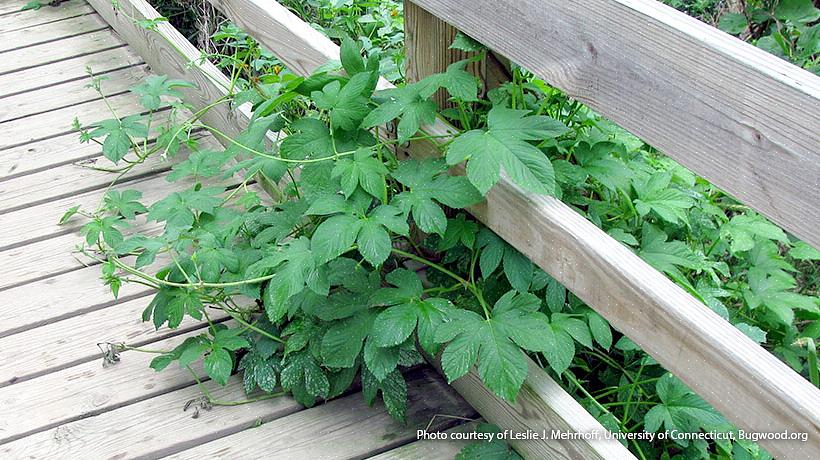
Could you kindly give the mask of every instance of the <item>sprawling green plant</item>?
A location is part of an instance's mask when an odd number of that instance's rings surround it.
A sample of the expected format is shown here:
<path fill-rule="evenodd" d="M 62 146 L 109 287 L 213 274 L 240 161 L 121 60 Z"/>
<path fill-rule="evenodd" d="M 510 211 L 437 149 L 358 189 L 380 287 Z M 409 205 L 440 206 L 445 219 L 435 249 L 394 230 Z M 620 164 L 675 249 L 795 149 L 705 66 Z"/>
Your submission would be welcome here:
<path fill-rule="evenodd" d="M 366 398 L 372 402 L 380 392 L 390 414 L 403 418 L 406 392 L 400 369 L 421 362 L 421 353 L 438 355 L 449 381 L 475 368 L 487 386 L 503 399 L 514 400 L 526 375 L 525 352 L 555 377 L 611 431 L 731 431 L 733 426 L 601 317 L 507 243 L 462 210 L 480 202 L 503 172 L 524 190 L 561 199 L 818 385 L 816 342 L 820 336 L 817 282 L 819 253 L 563 93 L 514 65 L 513 80 L 478 100 L 476 79 L 464 71 L 465 61 L 451 65 L 446 72 L 392 90 L 373 92 L 384 59 L 350 38 L 342 42 L 341 65 L 331 65 L 306 79 L 276 67 L 252 39 L 227 26 L 218 38 L 227 44 L 218 57 L 231 77 L 230 95 L 186 117 L 178 92 L 187 83 L 153 76 L 134 89 L 148 114 L 103 121 L 82 131 L 83 141 L 98 142 L 120 175 L 153 156 L 175 157 L 183 144 L 192 152 L 176 161 L 168 180 L 179 182 L 180 190 L 150 205 L 142 204 L 140 192 L 113 185 L 96 209 L 71 208 L 64 221 L 78 214 L 87 218 L 84 253 L 98 260 L 115 296 L 122 282 L 144 283 L 158 291 L 143 316 L 158 327 L 177 327 L 184 321 L 208 321 L 207 332 L 189 338 L 177 348 L 160 352 L 151 364 L 157 371 L 175 363 L 187 368 L 202 360 L 208 377 L 223 384 L 232 372 L 241 371 L 250 402 L 289 393 L 306 406 L 345 392 L 358 374 Z M 770 458 L 752 442 L 704 441 L 631 442 L 629 446 L 641 458 Z M 202 118 L 213 106 L 252 101 L 255 115 L 247 129 L 235 137 L 206 124 Z M 397 157 L 393 148 L 408 141 L 425 142 L 442 153 L 439 159 L 409 160 Z M 464 131 L 450 139 L 435 139 L 418 130 L 439 116 L 451 121 Z M 229 146 L 219 151 L 200 149 L 196 136 L 209 130 Z M 442 87 L 456 106 L 440 113 L 429 97 Z M 503 444 L 471 447 L 470 456 L 483 450 L 512 456 Z M 481 46 L 460 35 L 455 44 L 481 57 Z M 465 164 L 466 177 L 448 176 L 448 166 Z M 273 192 L 273 198 L 258 194 L 257 182 Z M 395 139 L 382 126 L 395 124 Z M 102 92 L 103 79 L 91 83 Z"/>

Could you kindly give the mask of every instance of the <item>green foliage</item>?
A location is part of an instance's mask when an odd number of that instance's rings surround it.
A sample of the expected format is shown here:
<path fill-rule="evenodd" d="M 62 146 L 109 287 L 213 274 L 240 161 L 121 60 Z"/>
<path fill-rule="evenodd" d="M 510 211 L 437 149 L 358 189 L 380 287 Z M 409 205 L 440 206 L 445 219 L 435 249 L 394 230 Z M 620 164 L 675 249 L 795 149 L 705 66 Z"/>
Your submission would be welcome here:
<path fill-rule="evenodd" d="M 207 331 L 154 358 L 150 366 L 159 371 L 176 361 L 182 368 L 201 362 L 209 378 L 223 385 L 238 372 L 251 399 L 274 397 L 285 391 L 307 407 L 342 394 L 358 378 L 368 404 L 380 397 L 389 413 L 399 420 L 406 418 L 407 388 L 401 371 L 422 361 L 421 352 L 439 356 L 448 381 L 473 371 L 500 397 L 514 402 L 527 376 L 529 356 L 573 393 L 604 425 L 614 430 L 732 430 L 728 423 L 603 318 L 527 258 L 463 210 L 481 203 L 503 175 L 526 193 L 556 196 L 801 373 L 817 380 L 816 342 L 820 336 L 816 262 L 820 254 L 614 125 L 517 66 L 512 80 L 478 101 L 478 86 L 461 61 L 437 75 L 387 91 L 375 91 L 376 77 L 389 71 L 397 47 L 395 3 L 315 1 L 291 4 L 299 14 L 320 14 L 317 24 L 342 42 L 341 59 L 306 78 L 295 77 L 235 26 L 226 26 L 213 38 L 221 44 L 220 63 L 231 75 L 235 91 L 224 102 L 253 104 L 253 122 L 219 151 L 200 149 L 189 133 L 215 129 L 186 112 L 179 98 L 187 83 L 156 76 L 134 88 L 148 114 L 120 119 L 115 116 L 81 132 L 82 141 L 97 142 L 122 176 L 151 156 L 174 159 L 168 179 L 179 184 L 177 191 L 148 204 L 137 191 L 111 186 L 96 209 L 70 208 L 60 222 L 84 217 L 85 253 L 102 261 L 102 278 L 116 296 L 123 282 L 140 282 L 157 290 L 142 318 L 160 328 L 196 321 L 208 322 Z M 740 451 L 753 459 L 767 456 L 751 443 L 637 443 L 629 445 L 644 457 L 702 458 Z M 395 145 L 416 139 L 440 143 L 443 158 L 406 160 L 393 153 Z M 519 458 L 505 443 L 493 442 L 468 446 L 460 458 Z M 806 26 L 813 12 L 790 3 L 771 14 L 790 27 Z M 439 116 L 452 121 L 463 130 L 447 140 L 431 138 L 423 129 Z M 456 108 L 440 113 L 429 97 L 442 89 Z M 482 54 L 485 48 L 461 34 L 452 47 Z M 280 187 L 271 197 L 259 196 L 256 182 Z M 386 139 L 382 125 L 396 123 L 397 139 Z M 144 219 L 161 226 L 160 231 L 139 233 Z M 215 311 L 232 318 L 227 327 L 210 320 Z M 156 114 L 168 109 L 170 121 L 159 123 Z M 269 131 L 279 131 L 286 136 L 266 141 Z M 466 175 L 450 175 L 453 166 L 466 169 Z M 568 266 L 561 279 L 575 276 Z"/>

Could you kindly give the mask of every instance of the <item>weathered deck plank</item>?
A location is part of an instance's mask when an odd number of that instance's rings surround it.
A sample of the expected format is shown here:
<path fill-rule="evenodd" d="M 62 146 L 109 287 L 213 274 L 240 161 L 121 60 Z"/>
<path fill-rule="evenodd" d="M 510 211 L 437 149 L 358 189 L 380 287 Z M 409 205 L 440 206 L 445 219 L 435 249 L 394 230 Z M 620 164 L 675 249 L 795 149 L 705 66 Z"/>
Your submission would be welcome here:
<path fill-rule="evenodd" d="M 46 325 L 0 339 L 0 387 L 8 385 L 96 359 L 102 354 L 96 344 L 106 342 L 125 343 L 131 346 L 140 346 L 162 338 L 180 334 L 201 327 L 201 323 L 190 318 L 186 318 L 178 329 L 170 330 L 166 328 L 156 331 L 152 323 L 142 321 L 141 314 L 150 302 L 150 298 L 143 297 Z M 225 319 L 226 315 L 219 310 L 210 314 L 213 320 Z M 25 355 L 25 359 L 18 358 Z"/>
<path fill-rule="evenodd" d="M 110 26 L 96 14 L 88 14 L 43 24 L 31 26 L 6 32 L 0 32 L 0 53 L 30 46 L 42 44 L 89 33 L 104 30 Z M 37 15 L 33 12 L 32 16 Z"/>
<path fill-rule="evenodd" d="M 0 417 L 0 445 L 27 435 L 52 428 L 65 423 L 92 416 L 195 384 L 191 372 L 173 364 L 161 372 L 156 372 L 148 366 L 154 354 L 126 351 L 121 354 L 121 360 L 117 365 L 103 368 L 100 360 L 90 361 L 26 381 L 0 388 L 0 402 L 5 414 L 25 414 L 25 417 Z M 150 344 L 151 348 L 169 350 L 181 343 L 185 338 L 203 332 L 199 330 L 187 334 L 159 340 Z M 0 446 L 0 453 L 4 453 L 4 447 Z M 195 369 L 202 377 L 201 369 Z"/>
<path fill-rule="evenodd" d="M 91 266 L 10 289 L 0 291 L 0 325 L 0 338 L 64 319 L 107 307 L 147 295 L 154 291 L 149 288 L 138 284 L 125 284 L 121 287 L 118 299 L 114 298 L 109 288 L 99 281 L 100 267 Z"/>
<path fill-rule="evenodd" d="M 116 48 L 89 54 L 85 54 L 53 63 L 48 65 L 47 72 L 37 67 L 15 71 L 2 76 L 0 87 L 0 99 L 8 96 L 73 80 L 89 78 L 85 69 L 89 68 L 97 75 L 143 63 L 143 59 L 124 45 Z"/>
<path fill-rule="evenodd" d="M 63 165 L 86 161 L 96 163 L 102 155 L 102 149 L 96 142 L 80 143 L 78 135 L 75 131 L 22 145 L 0 151 L 0 182 L 14 178 L 40 172 Z M 158 124 L 163 123 L 170 114 L 168 110 L 156 114 L 156 120 Z M 149 142 L 154 140 L 152 135 Z"/>
<path fill-rule="evenodd" d="M 51 203 L 99 189 L 111 183 L 113 177 L 110 172 L 81 167 L 73 164 L 59 166 L 10 181 L 0 182 L 0 219 L 5 218 L 5 214 L 20 210 L 24 211 L 38 205 Z M 167 171 L 173 165 L 166 160 L 156 157 L 135 166 L 122 183 L 122 187 L 129 187 L 128 182 Z M 41 218 L 37 218 L 36 224 L 53 228 L 57 220 L 48 220 L 44 214 Z M 48 206 L 52 218 L 58 206 Z M 0 236 L 0 248 L 4 247 L 2 234 Z M 108 166 L 99 160 L 100 166 Z M 86 199 L 83 203 L 91 203 Z M 167 186 L 165 192 L 169 191 Z"/>
<path fill-rule="evenodd" d="M 122 46 L 123 42 L 110 30 L 104 30 L 67 38 L 54 42 L 37 45 L 6 52 L 0 62 L 0 75 L 19 71 L 25 69 L 44 65 L 66 59 Z"/>
<path fill-rule="evenodd" d="M 77 131 L 72 126 L 72 122 L 75 117 L 86 127 L 96 122 L 112 117 L 105 100 L 96 100 L 88 102 L 63 108 L 26 118 L 0 123 L 0 150 L 26 145 L 33 142 Z M 123 94 L 107 98 L 107 102 L 120 117 L 139 113 L 144 110 L 134 94 Z"/>
<path fill-rule="evenodd" d="M 368 407 L 360 394 L 353 394 L 272 422 L 186 450 L 165 458 L 174 459 L 242 459 L 269 458 L 273 452 L 278 460 L 295 459 L 351 459 L 372 456 L 405 444 L 416 439 L 416 430 L 425 428 L 436 413 L 464 417 L 474 417 L 475 413 L 432 369 L 424 368 L 409 373 L 407 377 L 409 405 L 406 425 L 396 422 L 387 414 L 382 406 Z M 436 417 L 431 424 L 431 431 L 437 431 L 451 427 L 458 423 L 453 419 Z"/>
<path fill-rule="evenodd" d="M 92 82 L 90 78 L 54 84 L 54 85 L 14 95 L 4 98 L 0 107 L 0 123 L 18 119 L 101 99 L 102 97 L 93 89 L 88 86 Z M 105 79 L 102 83 L 103 93 L 108 97 L 124 93 L 130 88 L 140 83 L 150 73 L 145 65 L 137 65 L 123 69 L 119 69 L 105 75 Z"/>
<path fill-rule="evenodd" d="M 0 14 L 0 33 L 23 29 L 75 17 L 94 13 L 93 8 L 84 1 L 72 0 L 69 2 L 65 3 L 59 8 L 46 8 L 38 10 L 36 13 L 31 11 L 17 11 L 4 15 Z"/>
<path fill-rule="evenodd" d="M 96 262 L 89 260 L 82 261 L 72 253 L 73 248 L 82 241 L 80 236 L 74 233 L 70 233 L 22 246 L 16 247 L 0 252 L 0 290 L 22 285 L 96 264 Z M 147 234 L 158 233 L 160 229 L 156 224 L 150 225 L 140 222 L 130 230 Z M 15 229 L 2 229 L 1 232 L 15 232 Z"/>

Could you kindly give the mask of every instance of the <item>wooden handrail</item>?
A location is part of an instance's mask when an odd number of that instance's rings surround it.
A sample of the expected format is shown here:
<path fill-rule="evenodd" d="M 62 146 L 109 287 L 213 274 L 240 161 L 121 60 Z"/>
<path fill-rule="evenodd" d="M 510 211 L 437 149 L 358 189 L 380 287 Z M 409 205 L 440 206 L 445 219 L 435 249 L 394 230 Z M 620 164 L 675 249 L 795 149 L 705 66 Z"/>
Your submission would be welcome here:
<path fill-rule="evenodd" d="M 802 377 L 612 238 L 556 198 L 530 195 L 503 178 L 490 192 L 485 203 L 470 210 L 476 217 L 578 296 L 742 429 L 758 432 L 790 431 L 808 433 L 810 442 L 762 440 L 761 444 L 773 454 L 787 458 L 820 458 L 820 391 Z M 338 47 L 276 2 L 268 0 L 208 0 L 230 19 L 279 57 L 288 67 L 303 75 L 338 57 Z M 410 146 L 412 156 L 432 156 L 437 150 L 421 143 Z M 453 132 L 450 127 L 440 121 L 423 129 L 434 136 Z M 381 79 L 380 88 L 390 85 Z"/>
<path fill-rule="evenodd" d="M 417 0 L 417 4 L 601 113 L 813 246 L 820 249 L 820 79 L 819 77 L 654 0 L 589 0 L 582 2 L 559 0 Z"/>

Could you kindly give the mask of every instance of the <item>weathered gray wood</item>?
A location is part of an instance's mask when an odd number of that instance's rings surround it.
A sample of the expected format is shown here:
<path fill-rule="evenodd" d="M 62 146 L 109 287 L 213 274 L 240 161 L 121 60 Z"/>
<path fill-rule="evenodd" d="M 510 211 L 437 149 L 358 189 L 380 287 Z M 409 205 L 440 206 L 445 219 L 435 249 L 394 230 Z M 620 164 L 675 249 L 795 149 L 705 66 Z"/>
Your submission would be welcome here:
<path fill-rule="evenodd" d="M 60 166 L 38 173 L 20 177 L 10 181 L 0 182 L 0 211 L 0 219 L 9 220 L 6 215 L 15 211 L 24 211 L 45 203 L 52 210 L 58 209 L 54 201 L 106 187 L 114 180 L 115 175 L 106 171 L 99 171 L 70 164 Z M 142 178 L 164 172 L 171 168 L 171 163 L 157 156 L 148 159 L 143 163 L 135 166 L 124 181 Z M 48 220 L 53 216 L 53 212 L 38 219 L 38 223 L 50 227 L 57 224 L 55 219 Z M 48 178 L 53 180 L 48 182 L 41 182 L 41 178 Z M 120 188 L 129 188 L 126 181 Z M 91 199 L 82 200 L 91 205 Z M 0 237 L 0 247 L 3 247 L 2 237 Z M 101 165 L 105 164 L 100 160 Z"/>
<path fill-rule="evenodd" d="M 91 266 L 6 290 L 0 291 L 0 305 L 4 306 L 0 311 L 0 338 L 53 322 L 107 307 L 119 302 L 123 302 L 147 295 L 154 291 L 150 288 L 136 283 L 126 283 L 120 288 L 119 297 L 115 299 L 109 287 L 100 282 L 100 266 Z"/>
<path fill-rule="evenodd" d="M 45 112 L 76 105 L 102 98 L 94 89 L 88 87 L 91 78 L 66 82 L 4 98 L 0 107 L 0 123 L 28 116 L 40 114 Z M 105 75 L 106 79 L 102 83 L 102 88 L 106 97 L 117 95 L 140 83 L 142 79 L 150 75 L 146 65 L 141 65 L 114 71 Z"/>
<path fill-rule="evenodd" d="M 17 177 L 36 173 L 63 165 L 84 162 L 97 163 L 102 156 L 101 145 L 92 142 L 86 143 L 80 143 L 78 134 L 73 132 L 60 135 L 6 149 L 0 151 L 0 182 Z M 164 124 L 171 112 L 166 110 L 155 114 L 155 122 Z M 154 140 L 152 135 L 149 141 Z"/>
<path fill-rule="evenodd" d="M 740 427 L 750 431 L 781 431 L 808 432 L 812 440 L 820 438 L 820 391 L 769 353 L 570 208 L 554 198 L 529 195 L 504 179 L 490 192 L 486 203 L 472 210 L 478 218 L 576 294 Z M 298 49 L 303 52 L 294 68 L 312 70 L 338 54 L 329 41 L 275 3 L 262 5 L 261 0 L 211 0 L 229 17 L 270 49 Z M 776 455 L 809 458 L 820 457 L 820 443 L 782 443 L 769 441 L 760 443 Z M 450 130 L 441 122 L 424 129 L 431 135 L 442 135 Z M 436 150 L 420 145 L 412 146 L 415 156 L 429 156 Z M 291 54 L 279 56 L 290 67 Z"/>
<path fill-rule="evenodd" d="M 180 334 L 201 327 L 201 322 L 186 317 L 178 329 L 172 330 L 163 327 L 158 333 L 151 322 L 143 322 L 141 318 L 142 312 L 150 302 L 150 297 L 143 297 L 46 325 L 0 339 L 0 387 L 12 384 L 102 357 L 97 344 L 106 342 L 125 343 L 131 346 L 140 346 L 167 337 Z M 224 319 L 227 315 L 220 310 L 210 312 L 213 320 Z"/>
<path fill-rule="evenodd" d="M 16 232 L 0 234 L 0 250 L 75 231 L 86 222 L 81 218 L 74 218 L 62 225 L 58 225 L 59 220 L 68 208 L 78 205 L 85 210 L 94 210 L 101 199 L 104 189 L 114 180 L 111 173 L 91 170 L 72 165 L 63 165 L 9 181 L 0 182 L 0 191 L 10 199 L 0 199 L 0 209 L 10 209 L 14 203 L 14 211 L 0 213 L 0 227 L 14 228 Z M 136 167 L 114 189 L 136 189 L 143 192 L 142 202 L 147 206 L 175 191 L 195 185 L 191 178 L 182 179 L 174 183 L 168 182 L 165 171 L 173 166 L 171 162 L 155 157 Z M 204 148 L 218 144 L 211 138 L 200 139 Z M 181 150 L 179 158 L 184 158 L 185 150 Z M 22 182 L 26 183 L 22 186 L 17 186 Z"/>
<path fill-rule="evenodd" d="M 14 246 L 10 249 L 0 251 L 0 291 L 5 289 L 62 274 L 97 263 L 79 254 L 73 254 L 74 248 L 82 242 L 82 237 L 76 232 L 64 234 L 48 239 L 21 246 Z M 146 224 L 143 218 L 137 216 L 136 223 L 128 231 L 138 232 L 150 235 L 160 233 L 160 227 L 154 223 Z M 15 232 L 14 228 L 9 229 L 3 228 L 0 232 Z"/>
<path fill-rule="evenodd" d="M 0 123 L 0 150 L 21 146 L 43 139 L 77 131 L 71 126 L 75 116 L 84 126 L 88 126 L 95 122 L 114 117 L 103 100 L 96 100 L 81 104 L 70 106 L 33 116 Z M 140 113 L 145 110 L 138 102 L 138 97 L 133 94 L 122 94 L 106 99 L 120 117 Z"/>
<path fill-rule="evenodd" d="M 121 355 L 121 361 L 114 366 L 103 368 L 100 360 L 91 361 L 13 385 L 0 388 L 0 407 L 3 407 L 4 416 L 0 418 L 0 444 L 76 420 L 92 416 L 195 384 L 191 372 L 173 364 L 161 372 L 156 372 L 147 366 L 156 355 L 125 350 Z M 152 349 L 169 350 L 181 343 L 186 337 L 204 332 L 204 330 L 197 330 L 187 334 L 164 339 L 145 346 Z M 200 367 L 194 367 L 200 376 L 204 376 Z"/>
<path fill-rule="evenodd" d="M 142 58 L 126 47 L 122 46 L 117 48 L 80 56 L 49 64 L 47 73 L 37 67 L 19 71 L 0 77 L 0 98 L 51 85 L 73 80 L 88 78 L 86 68 L 91 68 L 97 75 L 143 63 Z"/>
<path fill-rule="evenodd" d="M 166 458 L 173 459 L 199 459 L 207 457 L 212 459 L 265 458 L 275 453 L 275 459 L 362 458 L 380 453 L 414 440 L 418 429 L 424 429 L 435 414 L 445 414 L 471 418 L 475 413 L 452 389 L 448 387 L 432 369 L 427 368 L 410 372 L 407 376 L 409 405 L 406 425 L 396 422 L 386 413 L 381 403 L 369 408 L 360 394 L 353 394 L 263 425 L 192 448 Z M 436 417 L 430 431 L 437 431 L 451 427 L 456 423 L 451 419 Z"/>
<path fill-rule="evenodd" d="M 49 8 L 41 9 L 35 13 L 31 11 L 20 11 L 10 14 L 0 16 L 0 33 L 8 32 L 14 30 L 20 30 L 51 22 L 58 21 L 69 18 L 94 13 L 93 9 L 83 1 L 72 0 L 71 2 L 66 3 L 60 8 Z"/>
<path fill-rule="evenodd" d="M 673 9 L 653 0 L 597 0 L 586 2 L 581 9 L 575 3 L 556 0 L 512 0 L 475 2 L 471 0 L 420 0 L 416 3 L 540 76 L 616 122 L 814 246 L 820 247 L 820 100 L 820 78 Z"/>
<path fill-rule="evenodd" d="M 438 440 L 427 439 L 414 442 L 391 450 L 369 458 L 369 460 L 452 460 L 470 441 L 456 439 Z M 456 433 L 470 433 L 475 431 L 477 426 L 477 422 L 468 422 L 447 430 L 442 431 L 449 436 Z"/>
<path fill-rule="evenodd" d="M 193 385 L 188 387 L 94 416 L 62 425 L 0 446 L 0 454 L 8 458 L 92 458 L 96 459 L 113 458 L 158 458 L 254 427 L 257 423 L 265 423 L 285 417 L 304 408 L 289 397 L 282 397 L 250 404 L 229 407 L 218 406 L 208 410 L 200 410 L 196 419 L 192 419 L 193 410 L 183 411 L 185 403 L 202 395 L 199 386 Z M 240 377 L 233 376 L 225 388 L 211 382 L 205 383 L 213 397 L 225 401 L 247 400 Z"/>
<path fill-rule="evenodd" d="M 407 81 L 416 81 L 433 73 L 444 72 L 449 64 L 474 56 L 477 52 L 466 52 L 449 47 L 456 35 L 458 30 L 412 2 L 404 0 L 405 58 L 405 77 Z M 480 96 L 510 79 L 509 67 L 499 62 L 492 53 L 487 53 L 486 57 L 479 62 L 472 62 L 467 65 L 466 70 L 479 77 L 482 84 Z M 448 101 L 449 95 L 443 90 L 439 90 L 431 97 L 441 109 L 455 106 Z"/>
<path fill-rule="evenodd" d="M 23 70 L 48 64 L 82 55 L 115 48 L 121 46 L 122 42 L 109 29 L 62 39 L 55 42 L 41 44 L 9 51 L 3 54 L 3 58 L 0 62 L 0 75 L 17 72 Z"/>
<path fill-rule="evenodd" d="M 0 53 L 12 50 L 55 41 L 66 38 L 107 29 L 108 25 L 96 14 L 78 16 L 57 21 L 0 33 Z M 0 22 L 5 22 L 1 18 Z"/>

